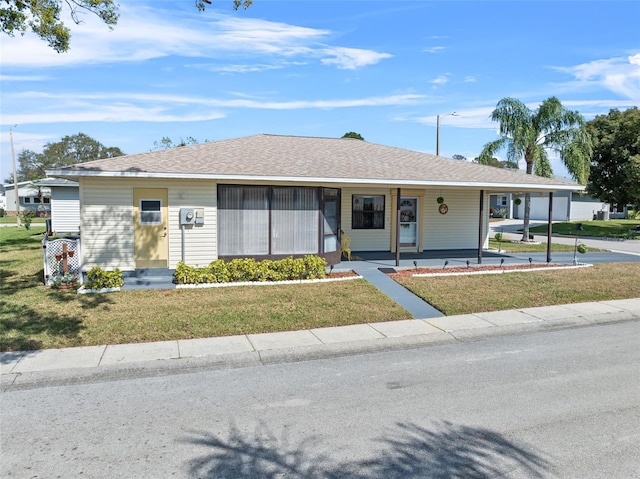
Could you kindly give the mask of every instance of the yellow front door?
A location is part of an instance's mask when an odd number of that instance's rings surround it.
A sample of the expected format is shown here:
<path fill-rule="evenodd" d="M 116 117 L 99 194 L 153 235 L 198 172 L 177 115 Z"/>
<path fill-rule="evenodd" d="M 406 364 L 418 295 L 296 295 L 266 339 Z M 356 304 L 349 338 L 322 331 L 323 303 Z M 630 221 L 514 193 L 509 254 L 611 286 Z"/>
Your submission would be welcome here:
<path fill-rule="evenodd" d="M 134 229 L 134 255 L 136 268 L 168 268 L 168 219 L 167 208 L 168 196 L 167 189 L 135 188 L 133 193 Z"/>

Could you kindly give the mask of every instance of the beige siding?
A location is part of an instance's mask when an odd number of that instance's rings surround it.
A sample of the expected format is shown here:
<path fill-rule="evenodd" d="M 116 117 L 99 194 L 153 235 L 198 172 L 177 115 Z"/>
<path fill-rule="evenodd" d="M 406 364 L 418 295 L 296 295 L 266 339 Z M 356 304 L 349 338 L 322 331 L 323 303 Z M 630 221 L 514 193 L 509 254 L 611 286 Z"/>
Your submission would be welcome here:
<path fill-rule="evenodd" d="M 389 251 L 391 247 L 392 203 L 390 189 L 371 187 L 373 188 L 343 188 L 341 197 L 342 205 L 342 215 L 341 219 L 342 229 L 352 240 L 351 245 L 352 251 Z M 352 195 L 385 195 L 385 229 L 352 229 Z"/>
<path fill-rule="evenodd" d="M 217 258 L 216 239 L 216 183 L 212 181 L 173 181 L 96 178 L 88 178 L 80 180 L 81 209 L 81 232 L 83 256 L 83 269 L 87 270 L 94 266 L 98 266 L 108 269 L 120 268 L 125 271 L 135 269 L 133 231 L 133 188 L 168 188 L 168 198 L 169 267 L 173 269 L 182 258 L 182 233 L 179 221 L 179 212 L 182 207 L 205 209 L 205 221 L 203 225 L 187 226 L 185 230 L 185 259 L 188 264 L 203 266 Z"/>
<path fill-rule="evenodd" d="M 107 269 L 119 268 L 123 270 L 135 270 L 134 263 L 133 222 L 132 187 L 124 182 L 107 179 L 91 178 L 80 178 L 80 187 L 81 219 L 80 226 L 83 260 L 83 270 L 87 271 L 95 265 Z"/>
<path fill-rule="evenodd" d="M 478 245 L 479 207 L 480 192 L 457 190 L 426 190 L 423 215 L 423 250 L 458 249 L 477 249 Z M 486 213 L 483 218 L 483 231 L 482 238 L 483 246 L 486 247 L 488 241 L 487 236 L 489 212 L 489 196 L 485 193 L 484 202 Z M 443 215 L 439 213 L 437 199 L 439 195 L 443 197 L 448 208 L 448 213 Z"/>
<path fill-rule="evenodd" d="M 217 208 L 216 210 L 217 188 L 216 183 L 212 181 L 186 181 L 182 182 L 172 181 L 169 190 L 169 267 L 174 268 L 182 259 L 182 231 L 179 220 L 180 208 L 204 208 L 204 225 L 189 225 L 185 227 L 184 240 L 185 262 L 192 266 L 205 266 L 217 258 Z"/>

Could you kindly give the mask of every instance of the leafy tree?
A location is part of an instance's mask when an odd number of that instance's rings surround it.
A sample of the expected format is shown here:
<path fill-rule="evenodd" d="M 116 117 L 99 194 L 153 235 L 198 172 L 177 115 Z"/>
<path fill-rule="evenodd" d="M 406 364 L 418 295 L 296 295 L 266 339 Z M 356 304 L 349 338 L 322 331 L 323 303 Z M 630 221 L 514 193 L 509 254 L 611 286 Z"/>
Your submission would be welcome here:
<path fill-rule="evenodd" d="M 490 157 L 479 157 L 474 159 L 473 162 L 476 163 L 499 168 L 508 169 L 518 169 L 519 167 L 518 162 L 514 160 L 500 160 L 495 157 Z"/>
<path fill-rule="evenodd" d="M 364 140 L 364 139 L 359 133 L 353 132 L 347 132 L 341 137 L 344 138 L 352 138 L 365 141 Z"/>
<path fill-rule="evenodd" d="M 556 151 L 567 169 L 579 183 L 586 184 L 589 176 L 589 169 L 592 150 L 591 141 L 583 118 L 578 112 L 565 109 L 557 98 L 551 97 L 541 103 L 537 110 L 532 110 L 518 100 L 508 97 L 500 100 L 491 115 L 491 119 L 499 123 L 499 139 L 486 144 L 478 158 L 479 163 L 488 164 L 497 151 L 507 148 L 507 160 L 517 162 L 524 158 L 526 165 L 526 173 L 549 177 L 553 174 L 548 155 L 549 151 Z M 529 239 L 530 193 L 525 195 L 523 242 Z"/>
<path fill-rule="evenodd" d="M 634 204 L 636 209 L 640 209 L 640 109 L 634 107 L 621 112 L 616 109 L 611 109 L 607 115 L 600 115 L 586 124 L 593 142 L 593 151 L 590 181 L 588 185 L 588 192 L 602 201 L 619 205 Z"/>
<path fill-rule="evenodd" d="M 253 2 L 253 0 L 233 0 L 234 10 L 236 10 L 241 7 L 245 9 L 249 7 Z M 206 8 L 205 4 L 209 5 L 213 4 L 211 0 L 195 0 L 196 7 L 201 11 L 202 11 Z"/>
<path fill-rule="evenodd" d="M 114 0 L 6 0 L 0 0 L 0 23 L 3 33 L 13 36 L 17 32 L 23 35 L 26 31 L 30 30 L 48 43 L 58 53 L 67 51 L 69 47 L 70 31 L 64 24 L 60 17 L 64 7 L 67 7 L 73 21 L 78 25 L 81 21 L 79 16 L 80 12 L 90 12 L 96 15 L 111 28 L 118 22 L 118 6 Z"/>
<path fill-rule="evenodd" d="M 167 149 L 184 146 L 197 144 L 200 142 L 193 137 L 189 136 L 185 138 L 180 138 L 180 142 L 174 143 L 172 139 L 168 137 L 164 137 L 159 141 L 154 141 L 152 151 Z M 210 140 L 205 140 L 205 143 L 209 141 Z"/>
<path fill-rule="evenodd" d="M 77 24 L 81 23 L 80 14 L 86 12 L 94 13 L 111 29 L 116 25 L 119 17 L 118 6 L 115 0 L 0 0 L 0 24 L 1 32 L 13 37 L 17 32 L 23 35 L 28 29 L 47 42 L 58 53 L 69 51 L 70 30 L 60 18 L 63 9 L 67 8 L 73 21 Z M 246 9 L 252 4 L 253 0 L 232 0 L 236 10 L 241 6 Z M 201 11 L 205 10 L 207 4 L 212 4 L 211 0 L 194 0 L 197 8 Z"/>
<path fill-rule="evenodd" d="M 22 150 L 17 156 L 18 166 L 17 176 L 19 181 L 31 181 L 40 179 L 46 176 L 45 170 L 52 169 L 102 158 L 111 158 L 124 155 L 120 148 L 114 147 L 106 147 L 94 139 L 82 133 L 64 137 L 60 142 L 48 143 L 44 146 L 42 154 L 27 150 Z M 6 179 L 7 183 L 13 183 L 13 178 Z"/>

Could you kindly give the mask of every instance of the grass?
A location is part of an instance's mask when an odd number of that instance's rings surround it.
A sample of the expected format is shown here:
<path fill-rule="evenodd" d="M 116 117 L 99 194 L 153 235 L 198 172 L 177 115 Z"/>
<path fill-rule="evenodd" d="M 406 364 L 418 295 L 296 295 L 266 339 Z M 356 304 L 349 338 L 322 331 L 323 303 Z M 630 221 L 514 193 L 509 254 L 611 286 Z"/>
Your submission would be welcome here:
<path fill-rule="evenodd" d="M 577 235 L 581 237 L 596 237 L 619 238 L 631 238 L 640 236 L 640 232 L 632 233 L 630 231 L 636 228 L 640 227 L 640 220 L 629 220 L 617 219 L 605 221 L 600 220 L 577 222 L 552 223 L 552 233 L 556 234 L 573 236 Z M 547 233 L 547 224 L 530 228 L 530 233 Z M 582 230 L 578 230 L 577 223 L 582 223 Z"/>
<path fill-rule="evenodd" d="M 42 284 L 42 255 L 40 241 L 43 227 L 31 229 L 0 228 L 0 351 L 6 351 L 182 339 L 304 329 L 404 319 L 410 317 L 409 313 L 364 280 L 254 287 L 236 287 L 192 290 L 134 291 L 97 295 L 82 295 L 50 289 Z"/>
<path fill-rule="evenodd" d="M 0 217 L 0 224 L 17 224 L 17 221 L 15 216 L 10 217 L 4 216 L 5 217 Z M 39 217 L 35 217 L 33 218 L 32 219 L 32 224 L 39 223 L 44 224 L 46 219 L 49 219 L 47 218 Z"/>
<path fill-rule="evenodd" d="M 398 282 L 447 315 L 463 314 L 572 303 L 634 298 L 640 297 L 640 263 L 610 263 L 596 265 L 587 268 L 488 275 L 417 278 L 397 278 Z"/>
<path fill-rule="evenodd" d="M 310 284 L 154 291 L 129 291 L 112 294 L 84 295 L 54 290 L 42 284 L 42 253 L 40 241 L 44 228 L 36 225 L 31 231 L 15 228 L 0 228 L 0 351 L 7 351 L 181 339 L 293 330 L 405 319 L 410 314 L 365 280 L 356 280 Z M 575 270 L 478 276 L 402 279 L 403 284 L 447 315 L 575 302 L 640 297 L 640 263 L 617 263 Z"/>
<path fill-rule="evenodd" d="M 542 253 L 547 251 L 547 243 L 530 244 L 524 243 L 512 243 L 509 241 L 504 241 L 499 242 L 493 238 L 489 238 L 489 248 L 497 250 L 499 249 L 508 253 Z M 551 252 L 574 252 L 574 245 L 565 245 L 552 243 L 551 248 Z M 590 247 L 590 251 L 600 251 Z"/>

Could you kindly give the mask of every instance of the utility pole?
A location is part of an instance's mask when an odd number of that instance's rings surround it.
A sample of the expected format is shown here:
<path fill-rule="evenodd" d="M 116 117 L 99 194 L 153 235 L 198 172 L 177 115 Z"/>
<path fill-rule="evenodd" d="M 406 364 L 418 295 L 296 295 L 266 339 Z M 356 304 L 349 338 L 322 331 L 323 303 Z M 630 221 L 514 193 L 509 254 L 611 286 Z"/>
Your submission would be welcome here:
<path fill-rule="evenodd" d="M 440 121 L 441 115 L 438 114 L 437 117 L 436 138 L 436 155 L 438 156 L 440 153 Z M 448 114 L 442 115 L 442 119 L 443 118 L 447 116 L 460 116 L 455 112 L 453 112 Z"/>
<path fill-rule="evenodd" d="M 12 132 L 12 128 L 10 128 L 10 139 L 12 160 L 13 168 L 14 190 L 14 196 L 16 211 L 16 216 L 17 226 L 19 227 L 21 226 L 20 215 L 19 192 L 18 190 L 17 175 L 13 139 Z"/>

